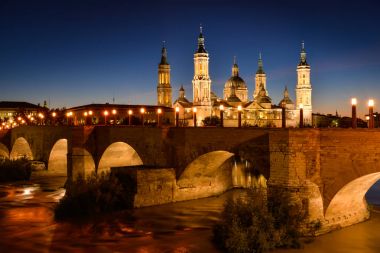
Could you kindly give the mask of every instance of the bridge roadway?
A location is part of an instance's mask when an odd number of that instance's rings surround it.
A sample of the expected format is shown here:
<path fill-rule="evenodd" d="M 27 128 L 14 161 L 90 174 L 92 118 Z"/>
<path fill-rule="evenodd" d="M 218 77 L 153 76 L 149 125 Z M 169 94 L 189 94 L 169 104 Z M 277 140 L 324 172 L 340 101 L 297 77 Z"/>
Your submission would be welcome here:
<path fill-rule="evenodd" d="M 372 185 L 380 179 L 380 131 L 375 129 L 280 129 L 246 128 L 161 128 L 105 126 L 74 127 L 25 126 L 0 131 L 0 156 L 13 159 L 24 156 L 32 160 L 45 161 L 49 172 L 65 174 L 71 180 L 79 174 L 87 175 L 94 172 L 106 171 L 113 167 L 142 165 L 156 169 L 139 172 L 142 179 L 141 187 L 147 184 L 148 188 L 141 191 L 142 205 L 157 204 L 166 202 L 190 199 L 218 194 L 231 187 L 233 162 L 237 157 L 249 163 L 267 179 L 268 188 L 279 188 L 292 193 L 294 203 L 300 204 L 307 213 L 309 222 L 321 221 L 323 226 L 322 232 L 349 225 L 365 220 L 369 217 L 365 194 Z M 150 202 L 146 198 L 149 194 L 158 195 L 157 190 L 163 191 L 170 186 L 172 197 Z M 158 187 L 159 182 L 166 184 Z"/>

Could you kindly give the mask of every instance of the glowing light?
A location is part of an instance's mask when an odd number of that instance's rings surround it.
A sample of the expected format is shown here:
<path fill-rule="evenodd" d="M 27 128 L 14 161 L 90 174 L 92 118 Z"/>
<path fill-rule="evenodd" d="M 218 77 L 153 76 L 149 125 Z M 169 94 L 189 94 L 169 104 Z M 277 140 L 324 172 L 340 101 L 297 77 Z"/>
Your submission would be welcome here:
<path fill-rule="evenodd" d="M 133 111 L 130 109 L 129 111 L 128 109 L 128 114 L 131 115 L 132 115 Z"/>
<path fill-rule="evenodd" d="M 118 112 L 114 109 L 112 111 L 113 116 L 114 115 Z"/>
<path fill-rule="evenodd" d="M 83 114 L 86 118 L 88 114 L 89 113 L 85 112 Z"/>
<path fill-rule="evenodd" d="M 93 111 L 92 113 L 91 109 L 88 113 L 89 115 L 93 115 Z"/>
<path fill-rule="evenodd" d="M 181 109 L 177 106 L 175 109 L 176 112 L 179 112 L 180 110 Z"/>
<path fill-rule="evenodd" d="M 301 109 L 305 108 L 304 107 L 302 103 L 300 104 L 299 105 L 300 110 Z"/>
<path fill-rule="evenodd" d="M 368 102 L 368 106 L 371 107 L 375 106 L 374 105 L 374 100 L 372 99 L 371 98 Z"/>
<path fill-rule="evenodd" d="M 220 111 L 223 111 L 224 110 L 224 106 L 221 104 L 219 107 Z"/>
<path fill-rule="evenodd" d="M 366 116 L 366 120 L 369 120 L 371 118 L 368 116 Z"/>
<path fill-rule="evenodd" d="M 352 98 L 351 101 L 352 106 L 353 105 L 357 105 L 357 99 L 356 98 Z"/>
<path fill-rule="evenodd" d="M 160 108 L 158 108 L 157 111 L 158 114 L 161 114 L 162 113 L 162 109 Z"/>
<path fill-rule="evenodd" d="M 197 108 L 195 107 L 193 107 L 193 113 L 196 113 L 197 112 Z"/>
<path fill-rule="evenodd" d="M 140 110 L 141 114 L 144 114 L 145 112 L 145 108 L 141 108 Z"/>
<path fill-rule="evenodd" d="M 32 191 L 32 189 L 30 188 L 25 188 L 23 192 L 23 195 L 30 195 Z"/>
<path fill-rule="evenodd" d="M 18 121 L 21 121 L 23 119 L 20 117 L 18 117 Z"/>
<path fill-rule="evenodd" d="M 237 111 L 241 111 L 242 110 L 242 106 L 240 104 L 237 109 L 239 110 Z"/>
<path fill-rule="evenodd" d="M 109 113 L 106 109 L 103 113 L 106 117 Z"/>
<path fill-rule="evenodd" d="M 52 115 L 52 117 L 56 117 L 57 116 L 56 112 L 53 112 Z"/>

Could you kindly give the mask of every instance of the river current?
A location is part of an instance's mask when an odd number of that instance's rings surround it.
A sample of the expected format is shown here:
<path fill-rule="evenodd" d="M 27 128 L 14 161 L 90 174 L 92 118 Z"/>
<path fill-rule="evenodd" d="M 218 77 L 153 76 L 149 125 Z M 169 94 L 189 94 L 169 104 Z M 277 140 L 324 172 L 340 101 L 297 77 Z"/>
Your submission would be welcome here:
<path fill-rule="evenodd" d="M 124 252 L 219 252 L 211 242 L 212 234 L 212 226 L 218 219 L 226 199 L 243 194 L 243 190 L 236 190 L 230 191 L 220 196 L 139 209 L 106 215 L 100 218 L 71 222 L 55 222 L 53 212 L 53 207 L 66 192 L 62 187 L 65 181 L 64 177 L 33 176 L 31 181 L 8 184 L 0 184 L 0 252 L 89 252 L 93 253 Z M 321 236 L 309 243 L 304 244 L 302 249 L 296 250 L 278 250 L 274 253 L 306 253 L 323 252 L 336 253 L 340 252 L 351 253 L 356 252 L 365 253 L 380 252 L 380 209 L 376 207 L 372 211 L 370 220 L 344 229 Z M 380 205 L 380 184 L 378 181 L 367 194 L 367 199 L 371 204 Z"/>

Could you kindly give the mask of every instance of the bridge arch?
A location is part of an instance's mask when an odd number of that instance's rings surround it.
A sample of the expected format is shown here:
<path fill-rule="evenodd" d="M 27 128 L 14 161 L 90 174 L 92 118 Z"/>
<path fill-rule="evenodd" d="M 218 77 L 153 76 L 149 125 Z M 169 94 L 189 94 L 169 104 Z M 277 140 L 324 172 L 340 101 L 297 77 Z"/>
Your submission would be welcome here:
<path fill-rule="evenodd" d="M 101 157 L 98 164 L 97 173 L 108 172 L 111 167 L 130 166 L 143 165 L 142 160 L 139 155 L 133 147 L 128 144 L 124 142 L 114 142 L 106 148 Z"/>
<path fill-rule="evenodd" d="M 55 142 L 55 143 L 52 148 L 49 156 L 48 165 L 48 171 L 52 173 L 56 173 L 62 175 L 67 175 L 67 159 L 68 147 L 68 143 L 67 139 L 60 139 Z"/>
<path fill-rule="evenodd" d="M 0 159 L 9 158 L 9 151 L 8 149 L 4 144 L 0 143 Z"/>
<path fill-rule="evenodd" d="M 349 182 L 340 189 L 334 196 L 328 205 L 326 209 L 325 215 L 325 219 L 332 223 L 339 222 L 343 226 L 352 224 L 367 219 L 369 216 L 365 195 L 370 188 L 380 179 L 380 172 L 376 172 L 362 176 Z"/>
<path fill-rule="evenodd" d="M 24 157 L 28 159 L 29 160 L 33 160 L 33 154 L 29 144 L 25 138 L 24 137 L 20 137 L 16 139 L 13 145 L 10 155 L 10 159 L 18 159 Z"/>

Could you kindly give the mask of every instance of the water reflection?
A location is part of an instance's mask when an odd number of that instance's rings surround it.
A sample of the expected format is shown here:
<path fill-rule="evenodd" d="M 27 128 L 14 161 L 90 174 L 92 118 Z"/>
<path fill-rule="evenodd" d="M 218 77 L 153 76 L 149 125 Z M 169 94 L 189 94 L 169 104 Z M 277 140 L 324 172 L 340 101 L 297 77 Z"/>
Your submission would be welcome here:
<path fill-rule="evenodd" d="M 232 170 L 232 182 L 234 187 L 249 188 L 266 188 L 267 186 L 266 181 L 267 181 L 265 177 L 261 174 L 259 172 L 253 165 L 246 160 L 241 159 L 237 157 L 236 157 L 234 161 L 233 167 Z"/>
<path fill-rule="evenodd" d="M 52 210 L 55 204 L 64 193 L 63 185 L 66 178 L 37 179 L 27 183 L 23 183 L 8 185 L 0 185 L 0 242 L 1 252 L 167 252 L 218 252 L 211 242 L 212 234 L 211 228 L 218 219 L 226 199 L 244 196 L 245 192 L 242 188 L 215 197 L 151 207 L 116 213 L 91 220 L 82 220 L 55 223 Z M 380 211 L 376 208 L 370 221 L 319 237 L 313 243 L 305 245 L 304 249 L 277 252 L 350 252 L 362 252 L 367 253 L 380 251 L 378 227 L 380 223 Z M 246 165 L 237 163 L 234 167 L 234 182 L 241 186 L 265 185 L 265 181 Z M 368 199 L 380 200 L 380 182 L 367 195 Z"/>

